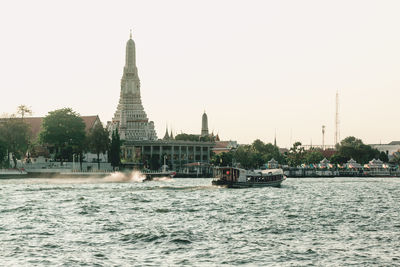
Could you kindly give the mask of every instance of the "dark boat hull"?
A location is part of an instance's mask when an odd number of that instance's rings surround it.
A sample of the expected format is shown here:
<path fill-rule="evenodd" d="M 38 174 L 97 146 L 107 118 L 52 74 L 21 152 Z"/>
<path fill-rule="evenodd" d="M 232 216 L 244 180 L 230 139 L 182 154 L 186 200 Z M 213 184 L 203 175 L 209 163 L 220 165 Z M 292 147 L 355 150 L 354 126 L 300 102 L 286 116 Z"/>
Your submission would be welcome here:
<path fill-rule="evenodd" d="M 280 187 L 282 182 L 286 179 L 284 178 L 282 179 L 273 181 L 263 182 L 231 182 L 219 180 L 213 180 L 212 183 L 213 185 L 224 186 L 228 187 L 229 188 L 241 188 L 260 187 Z"/>

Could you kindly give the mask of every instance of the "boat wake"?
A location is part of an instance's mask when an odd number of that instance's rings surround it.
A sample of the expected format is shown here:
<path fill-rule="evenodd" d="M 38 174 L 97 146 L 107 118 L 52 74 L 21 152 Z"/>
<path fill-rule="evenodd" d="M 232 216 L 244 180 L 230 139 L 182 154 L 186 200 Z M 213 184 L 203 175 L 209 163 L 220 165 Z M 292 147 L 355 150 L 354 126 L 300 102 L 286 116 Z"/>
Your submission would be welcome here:
<path fill-rule="evenodd" d="M 142 173 L 139 171 L 133 171 L 129 173 L 121 172 L 115 172 L 103 178 L 102 177 L 102 181 L 107 182 L 135 182 L 140 183 L 146 180 L 146 175 Z M 174 180 L 171 178 L 167 176 L 163 177 L 157 177 L 150 179 L 153 181 L 173 182 Z"/>
<path fill-rule="evenodd" d="M 24 183 L 30 183 L 35 184 L 39 183 L 52 184 L 70 184 L 93 183 L 143 183 L 146 179 L 146 175 L 138 171 L 124 172 L 120 172 L 116 171 L 104 177 L 100 178 L 95 176 L 77 177 L 72 177 L 60 178 L 62 177 L 54 178 L 44 178 L 40 179 L 34 178 L 23 179 Z M 173 182 L 174 180 L 167 176 L 163 177 L 156 177 L 151 179 L 152 181 L 169 182 Z"/>
<path fill-rule="evenodd" d="M 151 179 L 154 181 L 160 181 L 171 182 L 175 181 L 171 178 L 169 177 L 158 177 Z"/>
<path fill-rule="evenodd" d="M 146 178 L 146 176 L 139 171 L 132 171 L 131 173 L 117 172 L 115 172 L 101 179 L 104 181 L 107 182 L 136 182 L 140 183 L 144 181 Z"/>

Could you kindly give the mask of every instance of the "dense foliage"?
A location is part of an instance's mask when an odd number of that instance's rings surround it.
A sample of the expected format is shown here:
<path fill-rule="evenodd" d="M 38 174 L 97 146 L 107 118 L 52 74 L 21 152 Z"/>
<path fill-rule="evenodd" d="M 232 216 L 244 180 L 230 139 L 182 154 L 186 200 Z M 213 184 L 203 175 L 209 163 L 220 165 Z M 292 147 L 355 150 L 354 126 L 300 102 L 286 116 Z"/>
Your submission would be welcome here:
<path fill-rule="evenodd" d="M 312 148 L 306 152 L 304 159 L 304 163 L 309 164 L 316 164 L 323 160 L 324 156 L 320 149 Z"/>
<path fill-rule="evenodd" d="M 256 140 L 250 145 L 242 145 L 237 148 L 237 150 L 214 155 L 211 163 L 218 166 L 223 166 L 239 164 L 241 167 L 249 169 L 258 168 L 264 165 L 273 158 L 282 165 L 288 165 L 292 167 L 300 166 L 304 164 L 311 165 L 317 164 L 326 157 L 333 163 L 345 163 L 352 158 L 361 164 L 367 163 L 374 158 L 382 160 L 384 162 L 388 162 L 388 157 L 384 152 L 380 152 L 368 145 L 363 144 L 361 140 L 354 137 L 347 137 L 338 145 L 335 153 L 333 154 L 325 156 L 326 152 L 319 148 L 312 148 L 306 151 L 300 142 L 295 142 L 288 152 L 280 153 L 279 148 L 269 143 L 265 144 L 260 140 Z M 400 152 L 399 155 L 395 156 L 394 162 L 400 162 Z"/>
<path fill-rule="evenodd" d="M 107 152 L 108 151 L 110 146 L 109 133 L 101 124 L 102 123 L 97 123 L 89 132 L 87 139 L 88 146 L 88 150 L 93 153 L 97 154 L 98 169 L 100 169 L 100 154 L 103 153 L 103 154 Z"/>
<path fill-rule="evenodd" d="M 2 121 L 0 124 L 0 138 L 2 141 L 2 148 L 0 148 L 4 154 L 4 149 L 10 153 L 14 164 L 14 169 L 17 163 L 17 159 L 22 159 L 27 151 L 30 144 L 30 129 L 29 125 L 24 122 L 22 118 L 17 118 L 13 116 L 11 117 L 2 119 Z M 6 162 L 9 162 L 8 158 Z M 0 160 L 1 161 L 5 160 Z"/>
<path fill-rule="evenodd" d="M 3 167 L 8 167 L 7 156 L 7 143 L 0 137 L 0 168 Z"/>
<path fill-rule="evenodd" d="M 214 137 L 212 136 L 203 136 L 192 134 L 188 134 L 182 133 L 177 135 L 176 135 L 174 139 L 176 140 L 183 141 L 195 141 L 210 142 L 214 141 Z"/>
<path fill-rule="evenodd" d="M 0 167 L 9 167 L 10 157 L 13 161 L 15 168 L 18 159 L 22 159 L 26 156 L 36 157 L 41 156 L 49 157 L 51 153 L 54 154 L 54 159 L 62 161 L 72 161 L 74 154 L 82 164 L 83 158 L 83 151 L 89 151 L 96 154 L 99 162 L 99 154 L 107 152 L 110 148 L 109 132 L 100 124 L 95 124 L 86 137 L 85 124 L 82 118 L 70 108 L 66 108 L 52 111 L 44 118 L 38 138 L 38 140 L 32 140 L 30 125 L 25 122 L 24 115 L 33 113 L 26 105 L 20 105 L 17 112 L 20 116 L 20 119 L 14 115 L 0 119 Z M 119 146 L 121 141 L 118 141 Z"/>
<path fill-rule="evenodd" d="M 358 139 L 352 136 L 350 136 L 341 141 L 337 146 L 335 155 L 331 158 L 332 162 L 337 163 L 341 163 L 341 164 L 346 162 L 352 158 L 356 161 L 361 164 L 365 164 L 374 158 L 378 158 L 384 162 L 388 162 L 388 158 L 385 152 L 380 152 L 376 149 L 374 149 L 370 146 L 363 143 L 361 139 Z"/>
<path fill-rule="evenodd" d="M 183 133 L 179 134 L 175 136 L 175 140 L 186 141 L 199 141 L 199 135 L 189 134 L 188 134 Z"/>
<path fill-rule="evenodd" d="M 233 165 L 234 153 L 232 152 L 223 152 L 221 153 L 212 155 L 211 160 L 211 164 L 218 166 L 231 166 Z"/>
<path fill-rule="evenodd" d="M 324 156 L 321 149 L 317 148 L 310 148 L 309 150 L 305 150 L 300 141 L 293 144 L 293 145 L 289 150 L 284 156 L 287 158 L 287 162 L 289 166 L 294 167 L 299 166 L 302 164 L 316 164 L 320 162 L 324 157 Z"/>
<path fill-rule="evenodd" d="M 82 152 L 85 146 L 85 140 L 86 136 L 85 129 L 85 123 L 78 113 L 69 108 L 64 108 L 59 110 L 51 111 L 43 120 L 42 129 L 39 135 L 39 140 L 42 145 L 52 146 L 55 150 L 55 159 L 62 161 L 72 161 L 72 154 L 79 154 L 82 162 Z"/>
<path fill-rule="evenodd" d="M 237 150 L 218 154 L 213 157 L 212 162 L 214 165 L 221 166 L 240 164 L 241 167 L 250 169 L 254 168 L 258 168 L 265 164 L 273 158 L 283 165 L 286 161 L 283 155 L 279 152 L 279 148 L 269 143 L 267 144 L 263 143 L 262 141 L 257 139 L 250 145 L 242 145 L 237 148 Z"/>
<path fill-rule="evenodd" d="M 305 161 L 305 157 L 306 153 L 305 149 L 302 146 L 301 142 L 297 142 L 293 144 L 293 148 L 292 146 L 289 151 L 286 155 L 289 166 L 293 166 L 294 167 L 299 165 L 303 162 Z"/>
<path fill-rule="evenodd" d="M 115 171 L 115 168 L 120 166 L 121 162 L 121 142 L 120 137 L 118 131 L 118 129 L 116 129 L 112 134 L 111 144 L 110 146 L 109 159 L 112 166 Z"/>

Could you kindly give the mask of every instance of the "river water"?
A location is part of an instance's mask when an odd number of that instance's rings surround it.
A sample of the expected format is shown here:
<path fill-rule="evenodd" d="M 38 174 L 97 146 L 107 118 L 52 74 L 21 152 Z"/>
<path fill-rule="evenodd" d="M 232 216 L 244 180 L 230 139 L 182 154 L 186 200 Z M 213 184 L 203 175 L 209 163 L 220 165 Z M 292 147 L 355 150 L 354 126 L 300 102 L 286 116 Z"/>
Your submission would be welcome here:
<path fill-rule="evenodd" d="M 251 266 L 367 266 L 371 265 L 386 266 L 400 265 L 400 178 L 337 178 L 315 179 L 287 179 L 281 188 L 229 189 L 211 186 L 211 179 L 165 179 L 149 182 L 121 179 L 0 179 L 0 266 L 173 266 L 177 265 L 218 266 L 244 265 Z"/>

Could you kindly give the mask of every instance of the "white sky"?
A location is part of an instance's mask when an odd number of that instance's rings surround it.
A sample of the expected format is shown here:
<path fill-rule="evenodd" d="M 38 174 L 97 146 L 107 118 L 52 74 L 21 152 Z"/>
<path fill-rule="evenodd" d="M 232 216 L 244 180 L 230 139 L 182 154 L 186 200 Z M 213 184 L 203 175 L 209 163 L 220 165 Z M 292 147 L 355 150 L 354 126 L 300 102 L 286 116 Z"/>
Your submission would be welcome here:
<path fill-rule="evenodd" d="M 99 115 L 104 123 L 112 118 L 118 102 L 126 45 L 131 27 L 136 45 L 137 63 L 141 85 L 142 100 L 149 118 L 155 122 L 158 137 L 164 136 L 166 122 L 175 132 L 200 133 L 202 112 L 206 110 L 209 120 L 209 128 L 220 134 L 221 138 L 237 140 L 241 143 L 249 143 L 257 138 L 272 143 L 276 129 L 278 145 L 285 146 L 297 140 L 307 144 L 321 144 L 321 125 L 327 125 L 326 144 L 333 144 L 334 132 L 335 94 L 339 89 L 340 103 L 341 137 L 353 135 L 362 139 L 367 143 L 383 143 L 400 139 L 399 113 L 400 79 L 400 1 L 351 1 L 297 1 L 244 1 L 221 0 L 205 1 L 0 1 L 0 113 L 14 113 L 18 105 L 25 104 L 32 108 L 35 116 L 45 116 L 48 111 L 64 107 L 71 107 L 82 115 Z"/>

